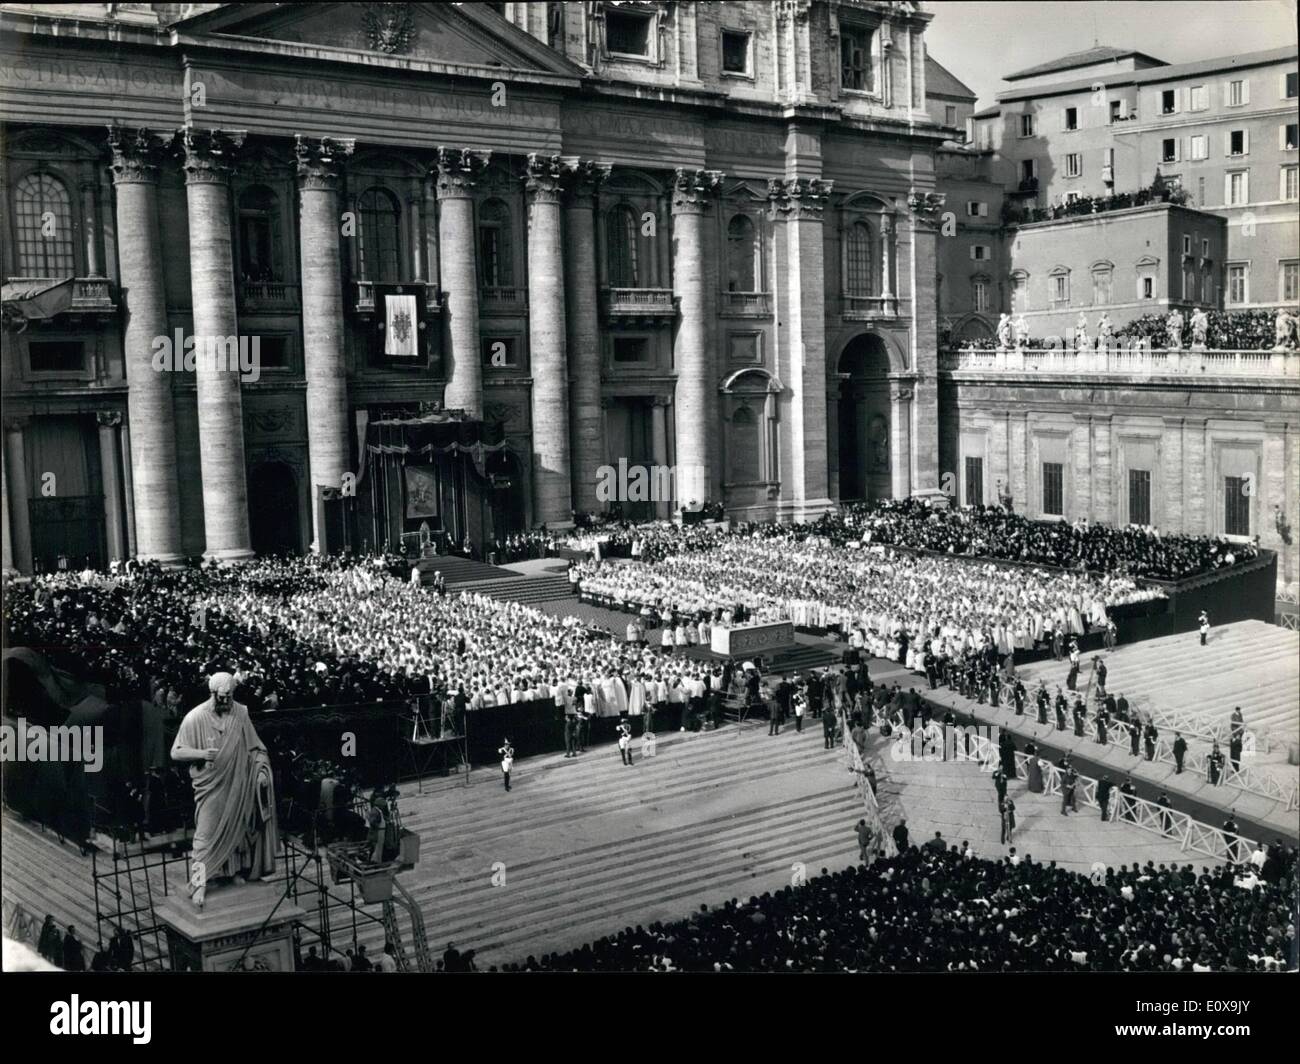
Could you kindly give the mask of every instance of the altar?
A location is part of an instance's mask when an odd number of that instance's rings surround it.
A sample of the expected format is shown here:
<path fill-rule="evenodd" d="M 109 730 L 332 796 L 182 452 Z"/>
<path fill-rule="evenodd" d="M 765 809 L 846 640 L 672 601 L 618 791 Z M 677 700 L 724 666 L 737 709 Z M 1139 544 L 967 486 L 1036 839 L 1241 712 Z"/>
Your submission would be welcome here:
<path fill-rule="evenodd" d="M 713 626 L 711 634 L 711 650 L 716 654 L 732 657 L 772 653 L 795 645 L 793 621 L 759 622 L 731 627 Z"/>

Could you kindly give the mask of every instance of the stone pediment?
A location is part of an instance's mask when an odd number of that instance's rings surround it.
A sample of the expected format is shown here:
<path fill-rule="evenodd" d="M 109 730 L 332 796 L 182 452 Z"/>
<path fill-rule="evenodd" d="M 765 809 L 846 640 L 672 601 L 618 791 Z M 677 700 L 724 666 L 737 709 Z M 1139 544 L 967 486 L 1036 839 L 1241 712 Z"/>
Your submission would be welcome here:
<path fill-rule="evenodd" d="M 455 73 L 488 75 L 512 71 L 569 78 L 580 78 L 585 71 L 497 14 L 485 4 L 327 3 L 323 4 L 229 4 L 174 24 L 170 29 L 186 38 L 212 45 L 224 37 L 267 41 L 279 45 L 298 45 L 311 57 L 367 62 L 372 55 L 429 64 Z M 323 49 L 341 54 L 322 55 Z"/>

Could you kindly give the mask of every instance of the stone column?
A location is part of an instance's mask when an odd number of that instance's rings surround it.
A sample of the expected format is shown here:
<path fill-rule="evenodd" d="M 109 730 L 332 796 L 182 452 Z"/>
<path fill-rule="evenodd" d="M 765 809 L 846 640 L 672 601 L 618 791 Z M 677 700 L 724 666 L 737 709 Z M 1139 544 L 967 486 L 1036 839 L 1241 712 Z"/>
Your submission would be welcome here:
<path fill-rule="evenodd" d="M 1188 418 L 1184 420 L 1183 451 L 1183 474 L 1184 532 L 1190 535 L 1200 535 L 1211 534 L 1214 528 L 1213 511 L 1207 508 L 1207 492 L 1211 487 L 1207 482 L 1206 464 L 1208 459 L 1208 449 L 1206 444 L 1207 422 L 1205 418 Z"/>
<path fill-rule="evenodd" d="M 789 483 L 782 485 L 784 499 L 781 510 L 797 521 L 815 517 L 830 506 L 827 477 L 827 443 L 824 248 L 823 213 L 834 183 L 818 178 L 796 177 L 768 183 L 774 216 L 783 220 L 785 228 L 788 362 L 781 369 L 781 379 L 788 392 L 789 429 L 785 439 L 790 450 Z"/>
<path fill-rule="evenodd" d="M 137 541 L 134 514 L 134 490 L 132 473 L 129 424 L 123 421 L 119 429 L 119 452 L 122 456 L 122 469 L 124 504 L 124 513 L 126 529 L 126 551 L 129 558 L 137 555 Z"/>
<path fill-rule="evenodd" d="M 909 298 L 912 345 L 911 355 L 915 377 L 913 449 L 915 477 L 911 490 L 925 492 L 939 488 L 938 454 L 939 428 L 938 401 L 937 318 L 935 302 L 937 279 L 937 237 L 944 197 L 933 193 L 921 194 L 913 193 L 908 202 L 911 213 L 911 270 Z"/>
<path fill-rule="evenodd" d="M 313 526 L 312 551 L 323 550 L 321 520 L 324 511 L 316 502 L 322 488 L 339 489 L 350 464 L 344 318 L 340 263 L 340 208 L 338 195 L 342 163 L 354 150 L 354 141 L 295 136 L 300 211 L 301 271 L 310 497 Z"/>
<path fill-rule="evenodd" d="M 720 187 L 723 175 L 717 171 L 678 169 L 675 174 L 672 206 L 673 226 L 673 281 L 678 314 L 674 343 L 674 362 L 676 369 L 676 506 L 681 510 L 691 503 L 702 504 L 707 498 L 718 427 L 709 423 L 710 389 L 717 387 L 711 354 L 707 347 L 707 282 L 704 271 L 704 223 L 715 191 Z"/>
<path fill-rule="evenodd" d="M 914 388 L 907 381 L 892 381 L 890 390 L 891 466 L 891 488 L 893 497 L 901 499 L 910 497 L 913 488 L 912 467 L 912 407 L 914 395 Z"/>
<path fill-rule="evenodd" d="M 163 145 L 175 136 L 160 136 L 150 131 L 109 128 L 116 199 L 117 260 L 119 265 L 124 319 L 123 342 L 127 383 L 127 417 L 133 428 L 129 458 L 134 495 L 133 517 L 136 530 L 137 557 L 170 565 L 180 563 L 184 555 L 181 532 L 177 445 L 172 373 L 154 367 L 154 340 L 169 334 L 158 215 L 158 170 Z"/>
<path fill-rule="evenodd" d="M 1064 502 L 1067 520 L 1076 520 L 1081 517 L 1094 518 L 1092 476 L 1094 457 L 1092 415 L 1074 414 L 1075 425 L 1071 434 L 1069 447 L 1071 479 L 1073 483 L 1073 499 L 1067 490 Z"/>
<path fill-rule="evenodd" d="M 33 561 L 30 519 L 29 494 L 23 433 L 27 423 L 25 419 L 10 418 L 4 422 L 5 435 L 6 485 L 8 492 L 8 518 L 9 540 L 12 567 L 27 573 L 33 572 Z"/>
<path fill-rule="evenodd" d="M 534 522 L 552 525 L 572 522 L 572 494 L 568 408 L 569 401 L 565 311 L 564 256 L 560 201 L 562 172 L 576 165 L 578 160 L 535 154 L 528 155 L 525 174 L 528 211 L 528 241 L 529 338 L 531 374 Z"/>
<path fill-rule="evenodd" d="M 123 513 L 121 483 L 119 474 L 117 429 L 123 417 L 119 411 L 101 411 L 96 414 L 98 424 L 100 460 L 104 497 L 108 555 L 108 560 L 126 561 L 123 527 Z"/>
<path fill-rule="evenodd" d="M 894 279 L 895 257 L 895 223 L 892 215 L 884 213 L 881 217 L 880 231 L 881 235 L 881 298 L 886 301 L 892 300 L 895 295 Z"/>
<path fill-rule="evenodd" d="M 656 466 L 663 468 L 669 466 L 668 443 L 668 409 L 672 402 L 671 397 L 664 395 L 657 395 L 652 398 L 651 421 L 653 460 Z M 667 499 L 655 500 L 655 519 L 665 520 L 671 518 L 672 510 L 672 501 Z"/>
<path fill-rule="evenodd" d="M 1164 417 L 1161 444 L 1160 473 L 1159 483 L 1152 485 L 1153 494 L 1159 492 L 1159 511 L 1161 515 L 1157 523 L 1162 531 L 1175 532 L 1184 532 L 1185 521 L 1183 487 L 1184 483 L 1183 464 L 1183 419 L 1179 417 Z M 1153 498 L 1152 502 L 1153 520 L 1157 509 L 1157 500 Z M 1128 487 L 1126 482 L 1118 488 L 1122 491 L 1127 491 Z"/>
<path fill-rule="evenodd" d="M 253 556 L 250 538 L 240 379 L 237 354 L 238 334 L 232 249 L 229 180 L 234 154 L 245 140 L 245 131 L 183 129 L 189 225 L 193 319 L 196 351 L 204 352 L 196 360 L 196 385 L 206 544 L 204 557 L 224 561 L 244 560 Z"/>
<path fill-rule="evenodd" d="M 96 185 L 94 181 L 86 181 L 81 184 L 83 214 L 82 212 L 85 251 L 87 263 L 87 275 L 91 277 L 102 277 L 98 247 L 98 235 L 99 231 L 97 206 Z"/>
<path fill-rule="evenodd" d="M 1093 424 L 1094 447 L 1092 502 L 1093 518 L 1102 524 L 1115 524 L 1119 511 L 1116 498 L 1116 488 L 1113 468 L 1112 415 L 1095 415 Z"/>
<path fill-rule="evenodd" d="M 601 347 L 594 211 L 598 187 L 610 174 L 611 166 L 585 162 L 568 171 L 564 220 L 565 238 L 567 321 L 572 481 L 574 509 L 590 514 L 603 508 L 596 496 L 597 470 L 605 461 L 601 399 Z"/>
<path fill-rule="evenodd" d="M 477 179 L 488 162 L 491 153 L 439 147 L 438 151 L 436 184 L 439 203 L 439 225 L 440 279 L 446 300 L 445 319 L 447 323 L 445 356 L 446 376 L 444 404 L 447 408 L 464 410 L 471 418 L 483 417 L 482 374 L 479 328 L 479 283 L 476 264 L 476 233 L 473 192 Z"/>
<path fill-rule="evenodd" d="M 2 539 L 2 557 L 0 557 L 0 572 L 7 573 L 14 569 L 14 565 L 8 487 L 9 479 L 6 470 L 8 462 L 5 454 L 0 449 L 0 539 Z"/>

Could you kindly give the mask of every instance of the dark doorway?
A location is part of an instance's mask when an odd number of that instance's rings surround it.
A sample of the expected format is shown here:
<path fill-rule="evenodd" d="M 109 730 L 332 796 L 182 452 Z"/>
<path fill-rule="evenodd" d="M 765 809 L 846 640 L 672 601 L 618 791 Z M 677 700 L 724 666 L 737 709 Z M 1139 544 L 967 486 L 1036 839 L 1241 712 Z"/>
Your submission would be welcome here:
<path fill-rule="evenodd" d="M 889 401 L 889 358 L 883 340 L 872 334 L 864 334 L 851 341 L 842 354 L 838 367 L 840 384 L 837 408 L 839 495 L 841 502 L 891 497 L 891 431 Z"/>
<path fill-rule="evenodd" d="M 520 461 L 517 455 L 507 449 L 492 453 L 487 460 L 486 467 L 491 481 L 493 498 L 493 518 L 495 539 L 503 543 L 511 536 L 526 530 L 525 484 Z"/>
<path fill-rule="evenodd" d="M 260 555 L 271 554 L 299 554 L 301 550 L 301 532 L 297 481 L 293 471 L 282 462 L 265 462 L 254 468 L 249 479 L 249 496 L 250 530 L 253 549 Z"/>
<path fill-rule="evenodd" d="M 653 418 L 656 414 L 651 396 L 625 396 L 612 399 L 607 410 L 607 444 L 611 469 L 615 471 L 625 468 L 630 472 L 618 476 L 610 482 L 614 497 L 608 501 L 607 510 L 620 512 L 625 519 L 635 521 L 653 520 L 656 516 L 659 480 L 654 451 Z M 649 484 L 651 498 L 642 498 L 641 486 Z M 637 478 L 637 489 L 630 490 L 633 476 Z M 624 460 L 625 466 L 620 468 L 620 460 Z"/>

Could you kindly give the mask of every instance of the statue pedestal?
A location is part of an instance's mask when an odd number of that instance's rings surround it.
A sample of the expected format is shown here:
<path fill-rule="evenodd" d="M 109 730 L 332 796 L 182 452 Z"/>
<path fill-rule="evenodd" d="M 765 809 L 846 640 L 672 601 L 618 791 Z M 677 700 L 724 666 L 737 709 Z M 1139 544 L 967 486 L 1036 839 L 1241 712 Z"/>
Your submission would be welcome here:
<path fill-rule="evenodd" d="M 171 971 L 225 971 L 236 970 L 261 971 L 296 971 L 292 941 L 292 923 L 305 917 L 307 912 L 287 898 L 276 908 L 283 895 L 283 882 L 269 883 L 250 883 L 243 886 L 210 886 L 203 911 L 195 910 L 185 889 L 168 896 L 155 906 L 155 916 L 166 929 Z"/>

